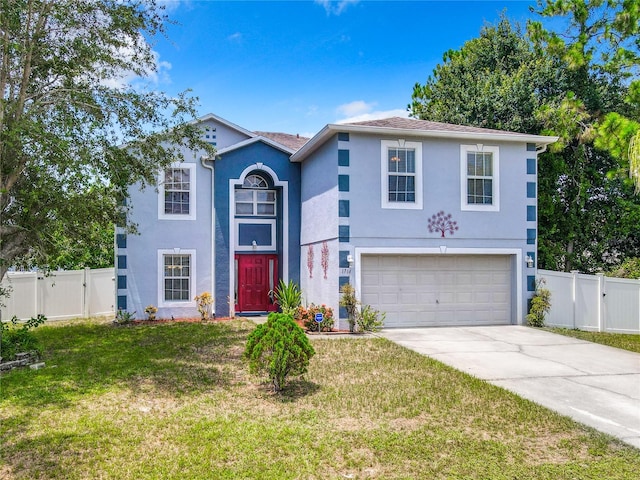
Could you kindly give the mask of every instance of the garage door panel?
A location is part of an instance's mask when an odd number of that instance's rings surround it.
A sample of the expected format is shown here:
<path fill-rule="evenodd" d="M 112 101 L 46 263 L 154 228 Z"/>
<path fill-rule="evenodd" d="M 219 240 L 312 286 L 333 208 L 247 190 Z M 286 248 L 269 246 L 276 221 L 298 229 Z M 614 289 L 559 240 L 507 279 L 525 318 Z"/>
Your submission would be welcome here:
<path fill-rule="evenodd" d="M 474 298 L 474 296 L 472 292 L 463 292 L 455 294 L 455 299 L 456 303 L 464 303 L 468 304 L 474 302 L 473 296 Z"/>
<path fill-rule="evenodd" d="M 381 276 L 381 282 L 383 286 L 399 285 L 400 283 L 400 274 L 398 273 L 393 273 L 387 272 L 385 271 Z"/>
<path fill-rule="evenodd" d="M 481 325 L 506 324 L 511 322 L 512 264 L 510 256 L 476 255 L 382 255 L 376 256 L 362 255 L 362 302 L 387 313 L 385 325 L 389 327 L 398 326 Z"/>

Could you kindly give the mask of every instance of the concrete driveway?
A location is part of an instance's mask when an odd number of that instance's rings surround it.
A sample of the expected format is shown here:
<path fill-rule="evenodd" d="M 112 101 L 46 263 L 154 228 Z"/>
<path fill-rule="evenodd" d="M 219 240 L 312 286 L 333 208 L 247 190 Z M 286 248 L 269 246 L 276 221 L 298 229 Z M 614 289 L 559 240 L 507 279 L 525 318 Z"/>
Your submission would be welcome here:
<path fill-rule="evenodd" d="M 394 342 L 508 390 L 596 429 L 614 436 L 640 449 L 640 354 L 592 343 L 522 326 L 385 329 L 379 334 Z"/>

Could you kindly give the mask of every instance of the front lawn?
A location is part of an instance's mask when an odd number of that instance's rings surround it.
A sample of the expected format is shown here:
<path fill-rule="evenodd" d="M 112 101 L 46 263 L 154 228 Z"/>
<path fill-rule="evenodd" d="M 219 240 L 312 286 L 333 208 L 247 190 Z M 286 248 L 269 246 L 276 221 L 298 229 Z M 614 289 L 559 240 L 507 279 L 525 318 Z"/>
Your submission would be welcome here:
<path fill-rule="evenodd" d="M 554 327 L 547 328 L 547 330 L 551 332 L 580 339 L 592 342 L 606 345 L 635 352 L 640 354 L 640 335 L 634 334 L 607 333 L 605 332 L 592 332 L 570 329 Z"/>
<path fill-rule="evenodd" d="M 45 369 L 14 371 L 0 378 L 0 479 L 54 478 L 59 479 L 233 479 L 455 478 L 502 479 L 635 479 L 640 469 L 640 451 L 509 393 L 380 338 L 311 339 L 316 352 L 305 380 L 292 382 L 282 396 L 271 393 L 268 385 L 249 375 L 241 356 L 247 335 L 255 327 L 248 321 L 220 323 L 182 323 L 119 327 L 93 322 L 80 322 L 65 326 L 45 325 L 35 331 L 43 346 Z"/>

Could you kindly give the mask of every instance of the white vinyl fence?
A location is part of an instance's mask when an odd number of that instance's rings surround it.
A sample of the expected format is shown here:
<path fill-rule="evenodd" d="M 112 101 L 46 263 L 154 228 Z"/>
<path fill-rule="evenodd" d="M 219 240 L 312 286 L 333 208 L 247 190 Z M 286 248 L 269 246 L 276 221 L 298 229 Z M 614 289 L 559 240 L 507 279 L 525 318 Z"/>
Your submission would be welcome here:
<path fill-rule="evenodd" d="M 551 309 L 545 320 L 546 325 L 590 331 L 621 333 L 640 334 L 640 280 L 635 280 L 606 277 L 602 274 L 596 275 L 581 274 L 576 272 L 567 273 L 544 270 L 539 270 L 537 278 L 543 278 L 546 282 L 546 286 L 551 292 Z"/>
<path fill-rule="evenodd" d="M 0 308 L 1 320 L 6 321 L 15 316 L 22 320 L 42 314 L 51 320 L 57 320 L 114 314 L 115 287 L 114 268 L 48 272 L 47 274 L 40 272 L 8 272 L 1 283 L 2 287 L 9 289 L 9 296 L 0 299 L 4 305 Z"/>

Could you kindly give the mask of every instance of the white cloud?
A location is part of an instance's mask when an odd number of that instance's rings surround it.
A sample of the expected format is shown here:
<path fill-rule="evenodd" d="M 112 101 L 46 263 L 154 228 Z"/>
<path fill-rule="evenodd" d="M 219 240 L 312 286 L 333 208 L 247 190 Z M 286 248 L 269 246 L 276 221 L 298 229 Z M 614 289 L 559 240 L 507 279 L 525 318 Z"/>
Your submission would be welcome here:
<path fill-rule="evenodd" d="M 391 110 L 383 110 L 371 111 L 351 116 L 347 118 L 343 118 L 336 121 L 335 123 L 340 124 L 374 120 L 392 117 L 399 117 L 408 118 L 409 112 L 405 109 L 393 109 Z"/>
<path fill-rule="evenodd" d="M 359 100 L 338 106 L 337 111 L 340 114 L 348 116 L 353 116 L 367 113 L 371 111 L 375 107 L 376 103 L 368 103 L 362 100 Z"/>
<path fill-rule="evenodd" d="M 169 71 L 172 67 L 171 63 L 160 59 L 160 55 L 157 51 L 149 50 L 153 60 L 154 67 L 146 69 L 141 75 L 131 70 L 121 70 L 114 72 L 110 78 L 104 79 L 101 83 L 106 86 L 112 88 L 121 88 L 143 81 L 156 85 L 160 83 L 170 83 Z M 135 40 L 131 40 L 128 46 L 119 48 L 114 50 L 114 54 L 120 57 L 129 63 L 134 63 L 137 55 L 148 47 L 144 38 L 140 34 Z"/>
<path fill-rule="evenodd" d="M 158 6 L 164 7 L 164 13 L 170 13 L 174 11 L 179 9 L 180 7 L 184 7 L 190 10 L 193 8 L 191 0 L 159 0 L 156 2 Z"/>
<path fill-rule="evenodd" d="M 236 32 L 231 35 L 227 37 L 227 40 L 232 41 L 241 41 L 242 39 L 242 35 L 240 32 Z"/>
<path fill-rule="evenodd" d="M 315 0 L 315 3 L 323 6 L 328 16 L 329 15 L 334 15 L 338 16 L 342 13 L 351 5 L 357 4 L 361 0 Z"/>

